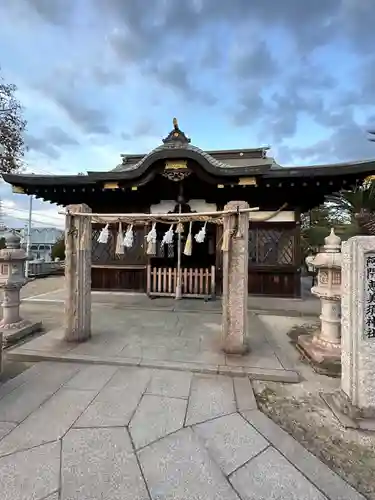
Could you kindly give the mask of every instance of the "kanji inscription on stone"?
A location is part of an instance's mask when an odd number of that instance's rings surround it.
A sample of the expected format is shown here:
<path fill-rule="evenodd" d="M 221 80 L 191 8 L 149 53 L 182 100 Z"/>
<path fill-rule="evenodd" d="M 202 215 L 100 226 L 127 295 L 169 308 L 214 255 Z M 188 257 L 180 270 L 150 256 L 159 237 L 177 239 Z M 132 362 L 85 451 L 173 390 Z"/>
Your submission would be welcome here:
<path fill-rule="evenodd" d="M 375 254 L 371 254 L 366 256 L 365 281 L 365 305 L 364 303 L 365 319 L 364 323 L 365 325 L 365 335 L 368 339 L 373 338 L 375 339 Z"/>

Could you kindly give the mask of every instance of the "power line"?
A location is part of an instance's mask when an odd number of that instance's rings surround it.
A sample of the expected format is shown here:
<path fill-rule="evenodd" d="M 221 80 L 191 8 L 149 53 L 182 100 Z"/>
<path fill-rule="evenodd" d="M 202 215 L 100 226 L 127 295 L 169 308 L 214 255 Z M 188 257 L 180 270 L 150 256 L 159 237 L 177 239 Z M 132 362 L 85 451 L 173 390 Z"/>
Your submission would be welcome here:
<path fill-rule="evenodd" d="M 23 217 L 25 218 L 15 216 L 12 214 L 6 214 L 6 216 L 16 220 L 27 222 L 28 222 L 28 218 L 27 217 Z M 33 221 L 41 225 L 51 228 L 51 223 L 47 223 L 47 222 L 36 219 L 33 216 Z M 62 229 L 62 228 L 55 226 L 57 229 Z M 63 221 L 62 222 L 63 224 Z"/>
<path fill-rule="evenodd" d="M 6 210 L 10 210 L 12 211 L 25 213 L 29 213 L 29 210 L 18 208 L 9 207 L 5 207 Z M 51 219 L 53 219 L 60 222 L 64 220 L 63 218 L 60 218 L 56 216 L 50 215 L 46 215 L 45 217 Z M 38 212 L 34 210 L 33 213 Z M 44 215 L 42 216 L 44 217 Z"/>
<path fill-rule="evenodd" d="M 33 221 L 35 218 L 35 221 L 39 222 L 43 222 L 44 224 L 49 225 L 54 227 L 58 224 L 64 225 L 64 220 L 59 220 L 61 221 L 48 219 L 48 217 L 40 216 L 42 217 L 38 218 L 33 217 Z M 21 220 L 29 220 L 29 218 L 28 218 L 25 213 L 25 217 L 22 217 L 23 214 L 19 214 L 11 212 L 6 212 L 4 215 L 7 217 L 13 218 Z"/>

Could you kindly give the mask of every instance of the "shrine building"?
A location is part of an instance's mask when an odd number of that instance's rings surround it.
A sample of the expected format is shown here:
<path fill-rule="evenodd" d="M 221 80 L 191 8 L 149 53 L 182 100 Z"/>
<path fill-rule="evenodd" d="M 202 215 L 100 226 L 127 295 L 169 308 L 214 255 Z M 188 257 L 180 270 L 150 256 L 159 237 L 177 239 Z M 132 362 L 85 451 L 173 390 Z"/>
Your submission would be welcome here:
<path fill-rule="evenodd" d="M 111 171 L 72 175 L 3 174 L 4 180 L 12 185 L 14 192 L 27 194 L 62 206 L 85 203 L 97 214 L 135 213 L 144 214 L 211 212 L 221 210 L 229 201 L 246 201 L 252 207 L 259 207 L 259 211 L 249 213 L 249 264 L 248 290 L 250 294 L 286 297 L 299 297 L 301 292 L 301 269 L 300 214 L 320 205 L 328 194 L 355 186 L 375 171 L 375 160 L 319 166 L 281 167 L 268 153 L 268 148 L 205 151 L 193 145 L 174 119 L 174 127 L 162 144 L 146 154 L 123 154 L 121 163 Z M 205 240 L 199 244 L 193 239 L 191 255 L 184 255 L 183 250 L 189 229 L 185 223 L 182 234 L 175 232 L 172 243 L 162 244 L 162 238 L 168 228 L 163 222 L 157 222 L 156 229 L 158 237 L 153 255 L 146 253 L 146 238 L 151 226 L 133 226 L 133 245 L 120 254 L 116 251 L 116 237 L 119 229 L 117 224 L 110 224 L 108 242 L 104 244 L 98 241 L 102 226 L 93 224 L 92 239 L 92 290 L 142 292 L 152 296 L 174 296 L 178 263 L 181 271 L 182 297 L 201 297 L 220 296 L 222 288 L 222 225 L 207 224 Z M 195 235 L 202 227 L 202 222 L 194 221 L 192 231 Z"/>

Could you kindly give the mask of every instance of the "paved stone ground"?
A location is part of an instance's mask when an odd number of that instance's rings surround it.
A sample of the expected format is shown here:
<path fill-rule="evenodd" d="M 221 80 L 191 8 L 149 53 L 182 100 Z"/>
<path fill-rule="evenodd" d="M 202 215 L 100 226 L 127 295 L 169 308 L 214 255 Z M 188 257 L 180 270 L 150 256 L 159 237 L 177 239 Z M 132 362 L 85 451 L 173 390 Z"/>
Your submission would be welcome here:
<path fill-rule="evenodd" d="M 21 290 L 21 298 L 25 298 L 48 293 L 54 292 L 60 290 L 64 288 L 64 276 L 51 276 L 45 278 L 33 279 L 24 286 Z"/>
<path fill-rule="evenodd" d="M 249 375 L 253 378 L 291 382 L 298 382 L 299 375 L 288 362 L 287 356 L 279 349 L 270 332 L 256 314 L 249 313 L 248 332 L 248 340 L 251 350 L 247 356 L 227 356 L 221 350 L 221 314 L 209 312 L 177 312 L 166 310 L 141 310 L 122 307 L 116 304 L 97 304 L 93 305 L 92 338 L 83 344 L 65 343 L 63 339 L 63 331 L 61 327 L 25 342 L 20 346 L 7 351 L 8 359 L 23 361 L 48 360 L 110 364 L 164 368 L 210 373 Z M 61 306 L 51 303 L 41 304 L 37 303 L 36 307 L 44 308 L 39 319 L 51 318 L 51 310 L 62 320 Z"/>
<path fill-rule="evenodd" d="M 216 313 L 221 313 L 221 300 L 205 301 L 201 299 L 186 299 L 178 301 L 172 298 L 158 298 L 150 299 L 144 294 L 132 294 L 117 292 L 97 292 L 93 291 L 92 296 L 92 304 L 117 304 L 124 308 L 156 310 L 163 310 L 191 312 L 200 311 Z M 320 312 L 320 301 L 308 294 L 304 284 L 304 300 L 253 296 L 249 296 L 248 303 L 249 310 L 256 312 L 266 311 L 286 316 L 318 316 Z M 25 304 L 36 304 L 65 303 L 64 277 L 51 277 L 30 282 L 22 291 L 22 296 Z"/>
<path fill-rule="evenodd" d="M 112 366 L 91 366 L 68 363 L 41 362 L 0 387 L 0 488 L 2 500 L 128 500 L 211 500 L 270 500 L 351 500 L 364 499 L 347 484 L 265 416 L 257 410 L 250 382 L 246 377 L 235 378 L 139 368 L 119 368 Z"/>

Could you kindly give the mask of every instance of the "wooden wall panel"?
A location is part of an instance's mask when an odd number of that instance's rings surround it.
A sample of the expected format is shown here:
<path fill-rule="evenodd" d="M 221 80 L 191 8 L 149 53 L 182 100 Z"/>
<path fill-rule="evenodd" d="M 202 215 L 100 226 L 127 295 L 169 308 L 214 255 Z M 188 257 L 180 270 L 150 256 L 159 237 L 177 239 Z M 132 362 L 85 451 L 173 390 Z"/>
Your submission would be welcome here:
<path fill-rule="evenodd" d="M 92 289 L 95 290 L 122 291 L 146 293 L 146 266 L 130 267 L 126 268 L 120 267 L 92 267 Z"/>

